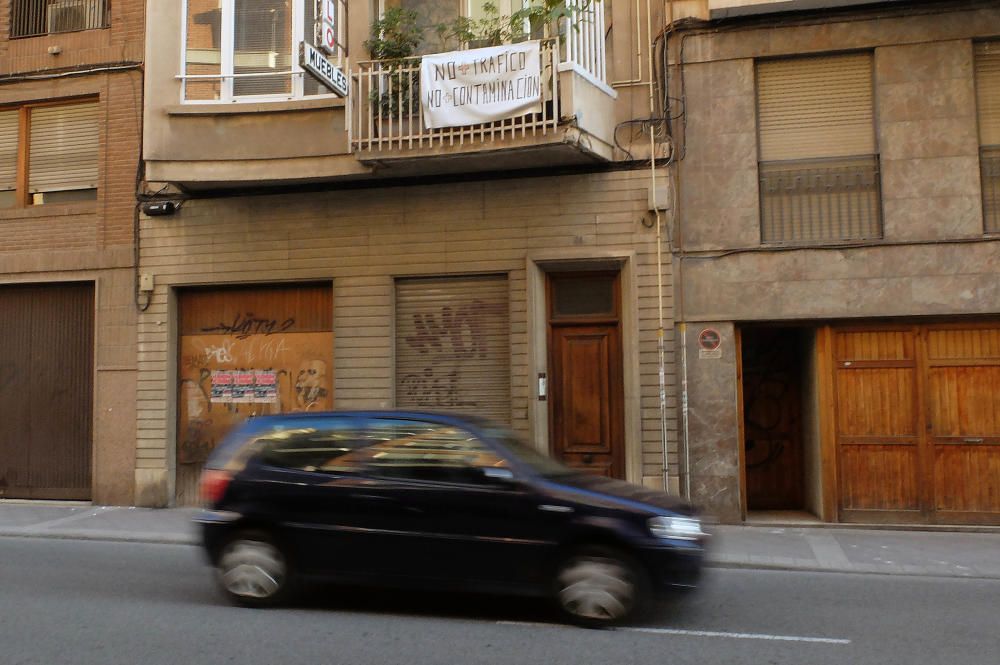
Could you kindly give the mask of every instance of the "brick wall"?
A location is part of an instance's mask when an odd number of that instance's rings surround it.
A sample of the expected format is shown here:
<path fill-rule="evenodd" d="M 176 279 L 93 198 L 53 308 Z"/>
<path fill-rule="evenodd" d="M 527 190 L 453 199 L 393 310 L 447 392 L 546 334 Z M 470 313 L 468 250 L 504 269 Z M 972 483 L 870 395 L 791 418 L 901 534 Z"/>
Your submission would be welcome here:
<path fill-rule="evenodd" d="M 94 282 L 96 295 L 93 463 L 93 498 L 96 503 L 131 504 L 133 500 L 135 432 L 136 310 L 133 300 L 133 219 L 136 171 L 140 152 L 142 97 L 142 73 L 136 65 L 143 59 L 144 0 L 112 0 L 111 5 L 111 28 L 9 40 L 10 0 L 0 0 L 0 107 L 56 99 L 97 98 L 101 116 L 98 196 L 96 201 L 0 209 L 0 284 L 86 280 Z M 45 78 L 36 77 L 71 70 L 78 71 L 124 63 L 127 69 Z M 61 54 L 49 55 L 49 46 L 60 46 Z M 30 80 L 22 76 L 29 73 L 37 78 Z"/>

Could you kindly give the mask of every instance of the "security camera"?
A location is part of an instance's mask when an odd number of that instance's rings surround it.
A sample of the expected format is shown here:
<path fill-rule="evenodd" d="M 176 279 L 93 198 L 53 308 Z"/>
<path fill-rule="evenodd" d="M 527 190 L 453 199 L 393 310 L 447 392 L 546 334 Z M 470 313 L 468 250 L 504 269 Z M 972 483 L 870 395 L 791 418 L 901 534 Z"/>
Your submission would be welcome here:
<path fill-rule="evenodd" d="M 158 216 L 171 215 L 175 213 L 178 207 L 177 203 L 173 201 L 159 201 L 161 202 L 147 203 L 143 204 L 142 211 L 148 216 Z"/>

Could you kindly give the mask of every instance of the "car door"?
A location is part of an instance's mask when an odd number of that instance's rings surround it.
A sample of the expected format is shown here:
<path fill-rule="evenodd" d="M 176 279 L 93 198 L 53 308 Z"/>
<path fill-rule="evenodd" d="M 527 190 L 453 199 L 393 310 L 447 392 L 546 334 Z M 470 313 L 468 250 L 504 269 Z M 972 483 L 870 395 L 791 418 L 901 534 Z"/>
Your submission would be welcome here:
<path fill-rule="evenodd" d="M 302 572 L 351 578 L 363 576 L 369 568 L 367 553 L 373 549 L 373 544 L 367 541 L 375 537 L 370 527 L 380 507 L 369 500 L 365 488 L 373 482 L 363 474 L 362 456 L 369 442 L 364 436 L 359 420 L 344 415 L 312 418 L 296 418 L 268 432 L 256 442 L 261 451 L 255 456 L 247 494 L 258 508 L 257 517 L 276 525 L 290 546 L 296 567 Z"/>
<path fill-rule="evenodd" d="M 539 510 L 539 496 L 529 483 L 518 481 L 508 461 L 468 429 L 454 423 L 414 419 L 375 417 L 366 422 L 365 430 L 378 441 L 366 448 L 368 471 L 374 482 L 365 493 L 384 505 L 379 517 L 379 529 L 385 536 L 381 543 L 393 552 L 392 565 L 385 571 L 392 576 L 427 580 L 442 585 L 463 584 L 504 587 L 537 584 L 555 545 L 553 523 L 566 517 Z M 370 560 L 386 563 L 383 554 L 372 552 Z"/>

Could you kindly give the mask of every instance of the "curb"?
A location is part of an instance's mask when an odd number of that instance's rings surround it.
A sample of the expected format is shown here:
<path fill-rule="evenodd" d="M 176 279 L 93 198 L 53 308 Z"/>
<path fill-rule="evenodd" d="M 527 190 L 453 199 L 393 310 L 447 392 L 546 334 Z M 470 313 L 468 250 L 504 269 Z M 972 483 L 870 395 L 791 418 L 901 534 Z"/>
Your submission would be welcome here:
<path fill-rule="evenodd" d="M 0 537 L 90 541 L 105 542 L 122 542 L 148 544 L 177 545 L 195 546 L 199 544 L 198 538 L 191 536 L 174 534 L 134 533 L 125 534 L 117 532 L 99 531 L 69 531 L 51 532 L 35 529 L 7 529 L 0 531 Z"/>
<path fill-rule="evenodd" d="M 922 578 L 975 580 L 982 581 L 1000 581 L 1000 576 L 993 576 L 978 574 L 971 574 L 967 575 L 923 570 L 919 571 L 892 569 L 882 569 L 870 566 L 854 568 L 837 568 L 823 567 L 806 563 L 800 564 L 773 563 L 767 562 L 743 562 L 707 559 L 704 563 L 705 568 L 748 570 L 764 570 L 794 572 L 811 572 L 818 573 L 918 577 Z"/>

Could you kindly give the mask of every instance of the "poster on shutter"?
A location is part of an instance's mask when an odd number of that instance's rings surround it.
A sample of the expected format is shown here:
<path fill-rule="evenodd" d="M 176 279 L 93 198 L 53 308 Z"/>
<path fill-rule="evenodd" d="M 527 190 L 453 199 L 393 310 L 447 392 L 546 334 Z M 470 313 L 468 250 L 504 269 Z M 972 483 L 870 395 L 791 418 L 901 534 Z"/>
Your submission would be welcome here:
<path fill-rule="evenodd" d="M 541 70 L 540 42 L 536 40 L 522 43 L 424 56 L 421 61 L 420 90 L 425 125 L 430 129 L 472 125 L 541 112 Z"/>

